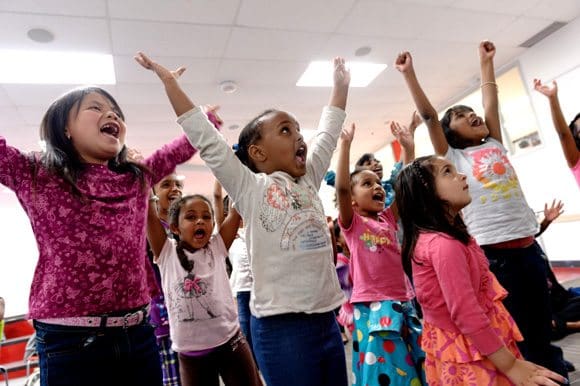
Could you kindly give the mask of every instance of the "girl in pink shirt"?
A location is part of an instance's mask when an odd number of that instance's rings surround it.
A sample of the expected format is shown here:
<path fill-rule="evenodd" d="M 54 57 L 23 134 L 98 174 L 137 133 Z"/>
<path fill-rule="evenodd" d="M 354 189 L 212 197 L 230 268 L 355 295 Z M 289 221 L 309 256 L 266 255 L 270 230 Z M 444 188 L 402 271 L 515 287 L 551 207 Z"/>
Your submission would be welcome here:
<path fill-rule="evenodd" d="M 340 224 L 351 255 L 350 266 L 353 288 L 350 300 L 354 307 L 353 315 L 354 323 L 352 368 L 354 385 L 425 385 L 422 365 L 425 355 L 420 348 L 421 325 L 412 302 L 414 294 L 410 281 L 403 270 L 397 238 L 396 207 L 384 208 L 385 191 L 377 174 L 368 169 L 358 170 L 349 175 L 349 152 L 354 133 L 354 124 L 350 130 L 343 130 L 340 147 L 336 179 L 336 188 Z"/>
<path fill-rule="evenodd" d="M 425 368 L 428 385 L 533 385 L 537 384 L 556 385 L 554 381 L 568 383 L 561 375 L 534 364 L 523 360 L 516 344 L 522 337 L 515 323 L 501 302 L 508 295 L 490 271 L 488 262 L 482 250 L 469 234 L 460 214 L 461 209 L 471 202 L 465 175 L 457 172 L 452 163 L 441 157 L 429 156 L 419 158 L 401 172 L 395 186 L 396 202 L 400 212 L 403 226 L 403 265 L 408 273 L 412 271 L 416 294 L 424 314 L 423 331 L 421 346 L 426 353 Z"/>

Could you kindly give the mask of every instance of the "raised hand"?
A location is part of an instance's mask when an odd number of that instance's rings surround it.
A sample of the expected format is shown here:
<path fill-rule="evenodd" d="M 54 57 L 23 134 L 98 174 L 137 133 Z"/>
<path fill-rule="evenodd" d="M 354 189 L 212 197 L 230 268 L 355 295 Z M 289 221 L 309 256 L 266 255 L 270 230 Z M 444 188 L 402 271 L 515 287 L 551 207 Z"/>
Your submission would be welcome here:
<path fill-rule="evenodd" d="M 399 143 L 405 148 L 410 148 L 414 147 L 414 130 L 412 131 L 408 128 L 402 125 L 395 121 L 391 121 L 390 125 L 390 129 L 392 133 Z"/>
<path fill-rule="evenodd" d="M 549 204 L 545 203 L 544 212 L 544 219 L 547 221 L 552 222 L 556 219 L 564 212 L 563 207 L 564 205 L 559 199 L 556 203 L 556 200 L 554 199 L 551 206 L 548 209 L 548 205 Z"/>
<path fill-rule="evenodd" d="M 411 132 L 412 135 L 414 135 L 414 133 L 417 127 L 423 122 L 421 117 L 417 111 L 415 110 L 412 115 L 411 121 L 408 127 L 408 128 Z"/>
<path fill-rule="evenodd" d="M 344 58 L 340 57 L 336 57 L 334 60 L 334 72 L 333 76 L 334 82 L 335 87 L 348 87 L 351 79 L 350 72 L 345 66 L 345 62 Z"/>
<path fill-rule="evenodd" d="M 149 58 L 148 56 L 141 52 L 140 52 L 133 58 L 142 66 L 147 69 L 155 72 L 162 81 L 178 79 L 183 73 L 186 70 L 185 67 L 179 67 L 177 70 L 171 71 L 154 61 Z"/>
<path fill-rule="evenodd" d="M 395 61 L 395 68 L 402 73 L 405 73 L 413 69 L 413 67 L 412 58 L 410 53 L 406 51 L 399 53 Z"/>
<path fill-rule="evenodd" d="M 534 89 L 549 98 L 553 98 L 553 97 L 557 96 L 558 89 L 556 81 L 552 81 L 552 85 L 551 87 L 547 85 L 542 84 L 541 80 L 539 79 L 534 79 Z"/>
<path fill-rule="evenodd" d="M 223 121 L 217 112 L 220 108 L 220 106 L 218 105 L 203 105 L 202 108 L 208 117 L 208 118 L 217 129 L 220 129 L 223 124 Z"/>
<path fill-rule="evenodd" d="M 133 148 L 127 148 L 127 159 L 132 162 L 137 163 L 142 163 L 144 159 L 143 155 L 140 151 Z"/>
<path fill-rule="evenodd" d="M 340 137 L 343 142 L 350 143 L 353 141 L 356 127 L 355 128 L 355 123 L 352 123 L 350 127 L 351 128 L 345 128 L 341 131 L 341 135 Z"/>
<path fill-rule="evenodd" d="M 495 57 L 496 50 L 495 46 L 491 41 L 485 40 L 479 44 L 479 52 L 480 60 L 483 61 L 491 60 Z"/>

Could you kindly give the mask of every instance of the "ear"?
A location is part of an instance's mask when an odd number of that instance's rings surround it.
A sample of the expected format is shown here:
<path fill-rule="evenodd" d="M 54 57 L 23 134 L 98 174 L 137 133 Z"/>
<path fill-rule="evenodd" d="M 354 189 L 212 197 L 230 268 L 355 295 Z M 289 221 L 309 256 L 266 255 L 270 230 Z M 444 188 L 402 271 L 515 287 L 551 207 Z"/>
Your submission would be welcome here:
<path fill-rule="evenodd" d="M 268 159 L 267 154 L 265 150 L 262 146 L 254 144 L 253 144 L 249 146 L 248 151 L 249 156 L 252 161 L 259 162 L 264 162 Z"/>
<path fill-rule="evenodd" d="M 172 224 L 170 224 L 170 231 L 177 236 L 180 236 L 180 232 L 178 227 L 176 225 Z"/>

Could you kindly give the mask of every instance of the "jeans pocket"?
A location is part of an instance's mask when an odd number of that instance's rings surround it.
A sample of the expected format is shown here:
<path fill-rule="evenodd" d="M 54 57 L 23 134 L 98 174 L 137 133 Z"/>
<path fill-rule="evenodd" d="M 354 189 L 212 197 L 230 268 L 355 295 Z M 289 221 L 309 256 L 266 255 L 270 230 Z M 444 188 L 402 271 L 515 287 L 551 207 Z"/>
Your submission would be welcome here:
<path fill-rule="evenodd" d="M 44 355 L 48 358 L 56 358 L 69 355 L 78 355 L 81 351 L 89 349 L 91 345 L 93 345 L 97 339 L 97 333 L 84 330 L 69 330 L 61 329 L 58 331 L 52 331 L 49 329 L 37 329 L 37 348 L 40 355 Z"/>

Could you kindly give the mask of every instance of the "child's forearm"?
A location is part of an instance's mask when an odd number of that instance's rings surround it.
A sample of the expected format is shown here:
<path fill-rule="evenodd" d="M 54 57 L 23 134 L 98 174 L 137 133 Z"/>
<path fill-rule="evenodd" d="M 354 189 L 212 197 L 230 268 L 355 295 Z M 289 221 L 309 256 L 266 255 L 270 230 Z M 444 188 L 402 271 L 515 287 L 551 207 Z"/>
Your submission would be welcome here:
<path fill-rule="evenodd" d="M 339 85 L 341 86 L 334 86 L 332 90 L 329 105 L 339 108 L 346 111 L 346 106 L 349 86 Z"/>
<path fill-rule="evenodd" d="M 163 79 L 163 83 L 165 87 L 166 92 L 172 106 L 177 116 L 180 116 L 187 112 L 195 107 L 194 103 L 191 100 L 183 90 L 175 77 L 170 79 Z"/>

